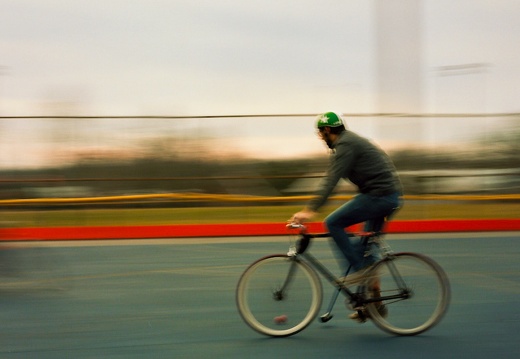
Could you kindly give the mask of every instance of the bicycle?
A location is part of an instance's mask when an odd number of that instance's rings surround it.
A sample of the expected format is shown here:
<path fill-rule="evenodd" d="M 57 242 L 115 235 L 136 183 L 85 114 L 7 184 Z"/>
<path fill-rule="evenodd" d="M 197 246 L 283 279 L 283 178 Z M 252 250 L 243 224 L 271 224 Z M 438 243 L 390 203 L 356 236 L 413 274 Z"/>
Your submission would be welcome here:
<path fill-rule="evenodd" d="M 321 322 L 327 322 L 333 317 L 332 310 L 340 293 L 345 294 L 347 306 L 356 313 L 359 321 L 371 320 L 377 327 L 389 333 L 404 336 L 410 336 L 422 333 L 438 324 L 448 309 L 450 298 L 450 285 L 446 273 L 434 260 L 422 254 L 409 252 L 395 253 L 384 240 L 383 232 L 364 232 L 357 234 L 366 248 L 365 254 L 376 253 L 382 258 L 367 270 L 362 281 L 354 286 L 350 285 L 342 278 L 336 276 L 308 251 L 312 239 L 330 237 L 329 233 L 310 234 L 304 225 L 291 224 L 287 227 L 299 229 L 298 240 L 289 249 L 288 254 L 276 254 L 263 257 L 250 264 L 240 277 L 236 290 L 236 303 L 240 314 L 245 323 L 259 333 L 274 337 L 285 337 L 296 334 L 310 325 L 317 316 L 322 304 L 323 290 L 318 272 L 336 288 L 325 313 L 319 317 Z M 350 266 L 345 273 L 345 277 L 350 273 Z"/>

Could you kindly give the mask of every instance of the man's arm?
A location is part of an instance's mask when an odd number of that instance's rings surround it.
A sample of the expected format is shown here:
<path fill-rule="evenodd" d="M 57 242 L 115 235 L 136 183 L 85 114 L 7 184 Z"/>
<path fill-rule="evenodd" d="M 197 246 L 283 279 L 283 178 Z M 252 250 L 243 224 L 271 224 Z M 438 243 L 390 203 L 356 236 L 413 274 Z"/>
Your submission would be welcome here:
<path fill-rule="evenodd" d="M 316 212 L 324 205 L 336 186 L 340 179 L 347 176 L 352 166 L 354 159 L 354 151 L 352 147 L 346 143 L 339 143 L 336 149 L 336 152 L 327 172 L 327 175 L 322 182 L 320 187 L 316 193 L 316 197 L 314 198 L 308 203 L 307 208 L 311 211 Z"/>

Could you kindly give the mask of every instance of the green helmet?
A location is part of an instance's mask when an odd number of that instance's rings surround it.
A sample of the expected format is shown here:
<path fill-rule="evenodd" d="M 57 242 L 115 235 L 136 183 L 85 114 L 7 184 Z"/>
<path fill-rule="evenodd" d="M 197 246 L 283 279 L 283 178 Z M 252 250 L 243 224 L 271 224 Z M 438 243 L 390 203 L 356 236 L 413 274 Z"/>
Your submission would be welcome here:
<path fill-rule="evenodd" d="M 325 127 L 336 127 L 343 126 L 344 124 L 342 119 L 341 116 L 333 112 L 327 112 L 323 114 L 322 114 L 317 117 L 317 125 L 316 125 L 318 129 Z"/>

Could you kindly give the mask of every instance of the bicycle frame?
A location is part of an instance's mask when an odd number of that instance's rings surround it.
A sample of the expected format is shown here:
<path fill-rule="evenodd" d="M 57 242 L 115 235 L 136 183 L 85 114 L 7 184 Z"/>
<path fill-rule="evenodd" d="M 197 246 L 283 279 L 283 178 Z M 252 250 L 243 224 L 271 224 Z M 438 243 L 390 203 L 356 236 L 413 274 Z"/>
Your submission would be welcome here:
<path fill-rule="evenodd" d="M 354 310 L 360 310 L 364 305 L 385 300 L 404 299 L 410 297 L 410 292 L 407 288 L 400 274 L 392 263 L 392 251 L 387 247 L 381 249 L 383 253 L 383 261 L 387 261 L 388 267 L 400 290 L 398 294 L 387 296 L 382 296 L 371 298 L 366 298 L 359 294 L 363 292 L 358 285 L 358 289 L 355 293 L 347 287 L 343 282 L 339 281 L 337 276 L 335 275 L 315 257 L 306 251 L 312 238 L 326 238 L 330 237 L 330 233 L 312 234 L 302 232 L 296 247 L 291 249 L 288 254 L 294 260 L 300 260 L 300 257 L 327 280 L 332 285 L 337 288 L 331 299 L 326 313 L 321 316 L 321 321 L 326 322 L 332 318 L 331 313 L 340 292 L 349 298 L 351 304 Z M 365 240 L 381 235 L 381 233 L 364 233 Z M 287 286 L 290 281 L 292 271 L 290 271 L 282 288 L 281 291 Z M 344 275 L 347 276 L 351 269 L 350 265 Z"/>

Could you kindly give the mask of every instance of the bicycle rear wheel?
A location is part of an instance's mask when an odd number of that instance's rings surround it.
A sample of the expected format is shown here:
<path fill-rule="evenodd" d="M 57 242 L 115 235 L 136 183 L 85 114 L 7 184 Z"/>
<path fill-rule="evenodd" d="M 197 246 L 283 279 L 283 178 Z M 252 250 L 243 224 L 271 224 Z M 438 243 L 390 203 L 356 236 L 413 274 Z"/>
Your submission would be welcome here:
<path fill-rule="evenodd" d="M 450 287 L 448 279 L 444 271 L 435 261 L 424 255 L 413 253 L 398 253 L 376 263 L 368 277 L 368 281 L 364 284 L 366 289 L 366 297 L 379 297 L 379 291 L 382 300 L 366 306 L 369 316 L 378 327 L 387 332 L 400 335 L 415 335 L 423 332 L 431 328 L 438 323 L 446 312 L 450 302 Z M 374 284 L 377 288 L 378 279 L 381 287 L 374 291 Z"/>
<path fill-rule="evenodd" d="M 264 257 L 251 264 L 244 272 L 239 280 L 236 292 L 236 298 L 238 310 L 244 321 L 253 329 L 260 333 L 271 336 L 282 337 L 296 334 L 308 326 L 317 315 L 321 306 L 322 296 L 322 290 L 321 283 L 315 271 L 305 263 L 300 261 L 296 258 L 281 254 Z"/>

